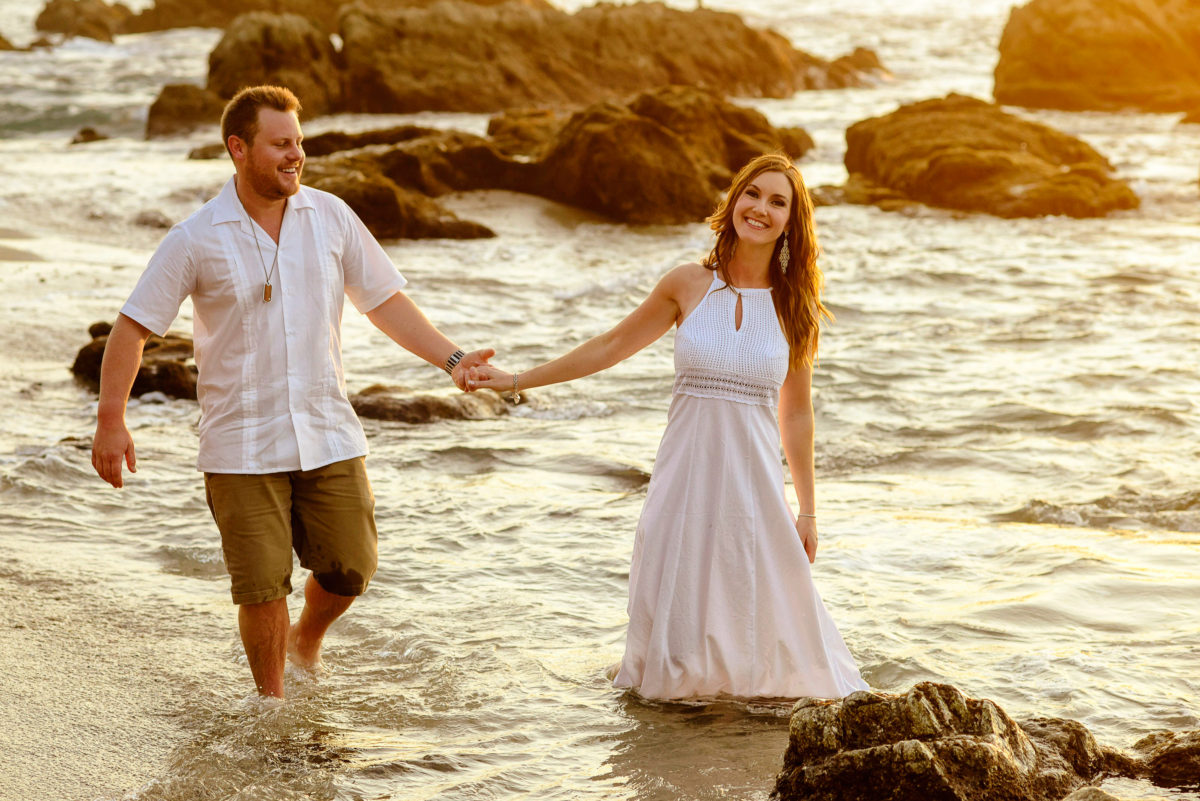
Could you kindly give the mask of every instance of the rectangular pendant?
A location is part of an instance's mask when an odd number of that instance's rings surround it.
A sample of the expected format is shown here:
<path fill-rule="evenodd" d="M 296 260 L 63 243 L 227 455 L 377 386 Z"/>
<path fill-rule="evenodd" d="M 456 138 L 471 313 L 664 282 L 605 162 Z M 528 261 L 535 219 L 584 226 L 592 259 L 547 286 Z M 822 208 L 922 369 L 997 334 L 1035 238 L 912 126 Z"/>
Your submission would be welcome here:
<path fill-rule="evenodd" d="M 263 297 L 263 302 L 270 302 L 272 298 L 272 287 L 270 283 L 266 283 L 264 286 Z"/>

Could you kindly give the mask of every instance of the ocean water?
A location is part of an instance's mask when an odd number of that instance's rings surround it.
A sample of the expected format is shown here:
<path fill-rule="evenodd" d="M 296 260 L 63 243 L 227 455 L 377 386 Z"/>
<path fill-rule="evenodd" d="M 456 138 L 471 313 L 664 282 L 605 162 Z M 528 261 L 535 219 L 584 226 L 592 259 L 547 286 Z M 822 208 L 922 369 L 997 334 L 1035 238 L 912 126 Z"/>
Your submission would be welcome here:
<path fill-rule="evenodd" d="M 69 568 L 89 609 L 152 608 L 155 614 L 120 616 L 120 635 L 168 654 L 138 667 L 168 681 L 170 738 L 150 775 L 124 785 L 110 772 L 78 797 L 114 799 L 765 799 L 783 758 L 788 707 L 776 704 L 651 704 L 611 689 L 602 671 L 621 656 L 629 551 L 671 391 L 671 335 L 604 375 L 531 392 L 532 402 L 497 420 L 412 426 L 366 420 L 380 531 L 381 568 L 373 587 L 327 638 L 328 674 L 316 682 L 293 676 L 288 703 L 269 709 L 252 702 L 215 532 L 195 469 L 196 404 L 150 397 L 130 404 L 140 470 L 120 493 L 99 482 L 88 461 L 96 398 L 67 372 L 91 322 L 113 317 L 164 231 L 135 222 L 146 211 L 179 220 L 216 192 L 231 171 L 225 163 L 186 161 L 189 147 L 216 140 L 215 127 L 178 140 L 141 141 L 146 108 L 163 82 L 202 82 L 216 30 L 179 30 L 0 56 L 0 253 L 0 409 L 0 522 L 13 579 L 31 581 Z M 903 215 L 849 205 L 817 209 L 829 303 L 838 320 L 825 331 L 816 383 L 818 500 L 822 539 L 815 580 L 871 686 L 891 692 L 934 679 L 995 700 L 1016 718 L 1047 714 L 1082 720 L 1104 743 L 1125 748 L 1148 731 L 1200 727 L 1194 654 L 1200 645 L 1200 449 L 1197 445 L 1200 335 L 1200 126 L 1180 126 L 1176 115 L 1020 112 L 1090 141 L 1142 197 L 1142 208 L 1099 220 L 1005 220 L 926 209 Z M 624 227 L 536 198 L 489 191 L 450 198 L 453 209 L 498 231 L 495 240 L 385 243 L 426 313 L 464 346 L 495 346 L 499 365 L 524 369 L 616 323 L 673 264 L 702 257 L 711 244 L 705 226 Z M 902 103 L 957 91 L 987 98 L 1008 3 L 997 0 L 822 3 L 801 0 L 745 13 L 826 58 L 861 44 L 875 49 L 896 78 L 870 88 L 747 101 L 780 125 L 803 125 L 818 143 L 801 165 L 811 186 L 843 181 L 844 128 Z M 442 374 L 402 352 L 350 310 L 344 326 L 350 390 L 381 382 L 450 393 Z M 390 125 L 402 119 L 481 132 L 486 116 L 428 115 L 313 119 L 305 132 Z M 37 0 L 0 0 L 0 32 L 19 45 L 31 39 Z M 80 125 L 94 125 L 114 138 L 84 146 L 67 144 Z M 1118 781 L 1105 786 L 1129 797 L 1161 794 L 1147 785 Z M 93 738 L 97 749 L 108 741 L 101 709 Z M 175 327 L 190 329 L 187 307 Z"/>

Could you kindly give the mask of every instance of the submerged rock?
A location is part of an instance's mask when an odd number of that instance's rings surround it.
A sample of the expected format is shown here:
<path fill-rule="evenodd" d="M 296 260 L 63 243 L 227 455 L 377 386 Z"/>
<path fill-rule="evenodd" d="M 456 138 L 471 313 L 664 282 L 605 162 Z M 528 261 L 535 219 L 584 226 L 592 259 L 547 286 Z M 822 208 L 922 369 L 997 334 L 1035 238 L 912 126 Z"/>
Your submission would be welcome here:
<path fill-rule="evenodd" d="M 1036 718 L 1017 723 L 992 701 L 969 698 L 950 685 L 925 682 L 900 695 L 861 691 L 839 700 L 802 699 L 794 706 L 789 731 L 789 743 L 772 797 L 785 801 L 1018 801 L 1110 801 L 1113 797 L 1089 785 L 1110 777 L 1148 779 L 1163 787 L 1200 785 L 1200 731 L 1154 735 L 1134 745 L 1144 756 L 1140 759 L 1098 744 L 1083 724 L 1060 718 Z"/>
<path fill-rule="evenodd" d="M 1179 111 L 1195 108 L 1200 100 L 1200 4 L 1167 0 L 1034 0 L 1012 10 L 1000 41 L 994 92 L 996 102 L 1042 108 L 1115 110 L 1133 108 L 1149 111 Z"/>
<path fill-rule="evenodd" d="M 297 14 L 274 14 L 263 12 L 251 12 L 237 17 L 230 24 L 221 40 L 210 54 L 207 90 L 226 100 L 248 85 L 273 84 L 287 86 L 300 98 L 306 116 L 322 115 L 335 110 L 340 104 L 340 77 L 335 63 L 336 55 L 327 33 L 322 32 L 313 21 Z"/>
<path fill-rule="evenodd" d="M 191 338 L 169 332 L 165 337 L 152 336 L 148 339 L 131 393 L 135 398 L 149 392 L 160 392 L 170 397 L 195 400 L 197 369 L 193 361 L 193 344 Z M 80 349 L 70 371 L 94 390 L 98 391 L 103 354 L 112 325 L 101 321 L 88 328 L 93 340 Z"/>
<path fill-rule="evenodd" d="M 785 801 L 826 799 L 832 801 L 989 801 L 1056 801 L 1122 763 L 1122 755 L 1098 746 L 1085 728 L 1069 720 L 1039 719 L 1031 729 L 1017 724 L 993 702 L 968 698 L 952 686 L 924 682 L 900 696 L 860 691 L 838 701 L 801 700 L 793 711 L 784 768 L 778 777 L 773 796 Z"/>
<path fill-rule="evenodd" d="M 1144 759 L 1148 776 L 1157 786 L 1200 788 L 1200 729 L 1181 733 L 1173 732 L 1162 732 L 1149 735 L 1134 743 L 1134 748 Z"/>
<path fill-rule="evenodd" d="M 226 101 L 215 93 L 203 88 L 188 84 L 170 84 L 164 86 L 150 108 L 146 126 L 146 139 L 182 134 L 205 125 L 218 126 Z"/>
<path fill-rule="evenodd" d="M 70 142 L 71 145 L 84 144 L 109 139 L 108 136 L 91 127 L 85 127 L 80 129 Z"/>
<path fill-rule="evenodd" d="M 858 122 L 847 130 L 846 169 L 855 180 L 889 189 L 927 205 L 1011 217 L 1062 215 L 1074 217 L 1099 217 L 1115 210 L 1138 208 L 1139 200 L 1127 183 L 1111 176 L 1112 168 L 1107 160 L 1084 142 L 1040 124 L 1025 121 L 981 100 L 951 93 L 948 97 L 909 104 L 887 115 Z"/>
<path fill-rule="evenodd" d="M 403 113 L 425 110 L 485 112 L 530 105 L 582 105 L 668 84 L 704 86 L 733 95 L 786 97 L 801 89 L 857 86 L 871 79 L 863 54 L 835 65 L 796 49 L 778 33 L 750 28 L 738 15 L 701 8 L 690 11 L 675 10 L 660 3 L 590 6 L 571 14 L 554 9 L 506 5 L 491 7 L 448 1 L 425 8 L 377 8 L 364 5 L 345 6 L 339 20 L 339 34 L 343 42 L 345 111 Z"/>
<path fill-rule="evenodd" d="M 441 396 L 411 393 L 401 388 L 374 385 L 350 397 L 351 404 L 360 417 L 417 424 L 432 422 L 443 419 L 473 420 L 490 419 L 509 413 L 509 404 L 496 392 L 489 390 L 478 390 L 469 394 L 465 393 Z"/>
<path fill-rule="evenodd" d="M 128 7 L 119 2 L 111 5 L 101 0 L 49 0 L 35 20 L 35 27 L 38 31 L 85 37 L 112 43 L 114 35 L 122 31 L 123 25 L 132 14 Z"/>

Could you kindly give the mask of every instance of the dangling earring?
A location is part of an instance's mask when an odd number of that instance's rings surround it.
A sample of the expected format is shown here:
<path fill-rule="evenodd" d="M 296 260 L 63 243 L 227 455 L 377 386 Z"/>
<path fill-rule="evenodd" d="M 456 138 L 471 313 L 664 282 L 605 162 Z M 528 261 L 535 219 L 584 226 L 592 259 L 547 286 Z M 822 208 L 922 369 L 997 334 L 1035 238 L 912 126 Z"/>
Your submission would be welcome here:
<path fill-rule="evenodd" d="M 790 259 L 790 250 L 786 232 L 782 238 L 782 242 L 778 258 L 782 273 L 786 275 Z"/>

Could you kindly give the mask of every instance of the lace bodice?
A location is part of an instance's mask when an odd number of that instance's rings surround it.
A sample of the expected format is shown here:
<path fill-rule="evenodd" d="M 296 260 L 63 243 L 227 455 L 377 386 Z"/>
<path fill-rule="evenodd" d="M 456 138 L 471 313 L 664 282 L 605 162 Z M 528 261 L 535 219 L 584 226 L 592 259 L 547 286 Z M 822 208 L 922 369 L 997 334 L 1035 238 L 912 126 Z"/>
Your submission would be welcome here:
<path fill-rule="evenodd" d="M 728 287 L 716 274 L 701 303 L 685 319 L 676 332 L 674 358 L 676 376 L 673 393 L 777 407 L 779 390 L 787 374 L 789 349 L 774 308 L 770 289 L 736 289 Z M 742 300 L 742 328 L 735 328 L 735 316 L 739 294 Z"/>

